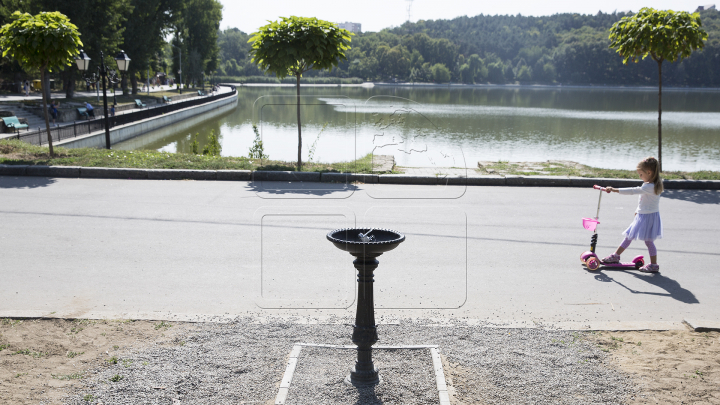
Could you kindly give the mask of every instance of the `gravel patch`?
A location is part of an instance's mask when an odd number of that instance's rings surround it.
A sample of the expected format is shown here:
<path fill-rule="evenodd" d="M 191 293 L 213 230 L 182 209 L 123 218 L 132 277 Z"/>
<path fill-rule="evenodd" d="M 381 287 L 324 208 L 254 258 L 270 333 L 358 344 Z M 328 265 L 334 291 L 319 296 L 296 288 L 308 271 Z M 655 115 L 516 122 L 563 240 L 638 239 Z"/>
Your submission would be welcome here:
<path fill-rule="evenodd" d="M 383 404 L 438 404 L 439 400 L 431 356 L 429 349 L 399 349 L 395 350 L 385 349 L 373 351 L 373 359 L 375 366 L 379 368 L 382 381 L 378 386 L 369 388 L 357 388 L 347 385 L 344 381 L 356 359 L 356 351 L 346 349 L 303 347 L 290 387 L 287 405 L 298 405 L 315 404 L 319 405 L 356 404 L 378 405 Z"/>
<path fill-rule="evenodd" d="M 287 363 L 288 356 L 295 342 L 343 345 L 350 344 L 353 319 L 333 319 L 324 324 L 311 325 L 280 319 L 259 325 L 251 318 L 239 318 L 230 324 L 200 324 L 167 344 L 121 354 L 116 364 L 109 363 L 89 373 L 78 390 L 65 399 L 65 404 L 84 405 L 89 403 L 120 404 L 273 404 Z M 499 329 L 481 325 L 469 327 L 458 320 L 438 326 L 429 321 L 404 320 L 395 325 L 379 325 L 380 345 L 436 345 L 449 367 L 445 370 L 454 403 L 477 404 L 626 404 L 635 394 L 635 386 L 629 378 L 611 366 L 605 353 L 585 339 L 583 333 L 540 329 Z M 425 350 L 398 350 L 393 353 L 377 349 L 374 353 L 384 379 L 392 382 L 375 389 L 375 396 L 385 403 L 421 404 L 438 402 L 431 357 Z M 305 403 L 366 403 L 345 400 L 345 395 L 363 395 L 340 387 L 340 383 L 353 364 L 354 351 L 303 347 L 295 378 L 290 386 L 289 399 L 300 403 L 301 395 L 313 395 L 310 386 L 317 382 L 317 392 L 322 394 Z M 409 374 L 402 368 L 421 363 L 426 372 Z M 326 349 L 323 356 L 312 355 Z M 83 399 L 92 394 L 91 403 Z"/>

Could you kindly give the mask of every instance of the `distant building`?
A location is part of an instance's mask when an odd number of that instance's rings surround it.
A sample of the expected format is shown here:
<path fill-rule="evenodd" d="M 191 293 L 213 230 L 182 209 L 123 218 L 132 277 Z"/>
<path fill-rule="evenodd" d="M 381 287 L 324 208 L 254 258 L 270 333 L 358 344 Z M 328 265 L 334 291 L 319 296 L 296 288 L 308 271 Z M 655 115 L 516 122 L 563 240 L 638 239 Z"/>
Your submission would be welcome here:
<path fill-rule="evenodd" d="M 344 23 L 338 23 L 339 28 L 342 28 L 347 30 L 353 33 L 361 33 L 361 24 L 359 23 L 346 22 Z"/>
<path fill-rule="evenodd" d="M 706 4 L 708 5 L 704 5 L 698 6 L 697 10 L 694 11 L 697 12 L 707 10 L 712 10 L 716 9 L 715 4 Z"/>

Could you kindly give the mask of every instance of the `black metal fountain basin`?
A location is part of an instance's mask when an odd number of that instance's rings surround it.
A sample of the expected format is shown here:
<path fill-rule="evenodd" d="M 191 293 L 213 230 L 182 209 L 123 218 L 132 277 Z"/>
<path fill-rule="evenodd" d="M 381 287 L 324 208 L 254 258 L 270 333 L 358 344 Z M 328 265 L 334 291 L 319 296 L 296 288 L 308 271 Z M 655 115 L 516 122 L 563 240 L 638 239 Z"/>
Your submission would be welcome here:
<path fill-rule="evenodd" d="M 348 228 L 335 230 L 327 234 L 327 239 L 333 243 L 338 248 L 354 255 L 363 254 L 380 254 L 394 249 L 405 240 L 405 236 L 398 232 L 385 229 L 355 228 Z M 369 236 L 373 238 L 370 242 L 361 240 L 360 234 L 364 234 L 369 232 Z"/>
<path fill-rule="evenodd" d="M 345 251 L 356 257 L 353 263 L 358 272 L 358 293 L 356 319 L 353 331 L 352 340 L 357 346 L 357 361 L 349 376 L 345 379 L 346 383 L 358 386 L 371 386 L 380 383 L 380 375 L 372 360 L 372 345 L 376 343 L 378 339 L 377 330 L 374 318 L 374 306 L 373 289 L 374 277 L 373 273 L 379 263 L 376 257 L 395 248 L 405 240 L 405 236 L 398 232 L 386 229 L 347 228 L 332 231 L 327 234 L 327 239 L 333 243 L 338 249 Z"/>

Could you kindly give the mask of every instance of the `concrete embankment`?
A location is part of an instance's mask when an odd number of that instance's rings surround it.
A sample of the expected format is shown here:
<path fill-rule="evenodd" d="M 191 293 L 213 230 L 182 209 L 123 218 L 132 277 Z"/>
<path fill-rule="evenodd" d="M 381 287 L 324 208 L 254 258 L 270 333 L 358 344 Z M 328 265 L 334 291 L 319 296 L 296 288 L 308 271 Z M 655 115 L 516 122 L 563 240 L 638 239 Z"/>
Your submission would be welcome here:
<path fill-rule="evenodd" d="M 263 181 L 292 182 L 353 183 L 411 185 L 460 186 L 514 186 L 537 187 L 591 187 L 596 184 L 615 187 L 632 187 L 641 185 L 641 181 L 632 179 L 594 178 L 551 176 L 486 176 L 458 177 L 413 176 L 390 174 L 361 174 L 277 171 L 223 170 L 148 169 L 61 166 L 10 165 L 0 165 L 0 175 L 11 176 L 32 176 L 55 177 L 134 179 L 179 180 L 189 179 L 196 180 Z M 684 180 L 664 180 L 665 189 L 720 190 L 720 181 Z"/>
<path fill-rule="evenodd" d="M 194 125 L 201 121 L 209 119 L 234 109 L 238 99 L 237 94 L 199 105 L 190 107 L 153 117 L 114 127 L 110 131 L 111 144 L 116 144 L 136 137 L 149 132 L 173 125 L 173 129 L 177 130 Z M 74 138 L 64 140 L 54 145 L 69 148 L 105 148 L 105 131 L 97 131 L 92 133 Z"/>

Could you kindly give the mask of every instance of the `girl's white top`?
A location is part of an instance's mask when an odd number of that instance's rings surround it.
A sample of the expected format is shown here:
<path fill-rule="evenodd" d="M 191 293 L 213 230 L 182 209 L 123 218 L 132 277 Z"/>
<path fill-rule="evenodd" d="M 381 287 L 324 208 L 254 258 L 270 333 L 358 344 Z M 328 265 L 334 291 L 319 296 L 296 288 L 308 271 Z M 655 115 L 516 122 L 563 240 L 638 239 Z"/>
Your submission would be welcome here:
<path fill-rule="evenodd" d="M 636 213 L 641 214 L 646 214 L 659 212 L 660 195 L 656 195 L 654 191 L 654 183 L 645 183 L 639 187 L 619 188 L 619 194 L 629 195 L 638 194 L 640 195 L 639 199 L 638 208 L 636 209 Z"/>

